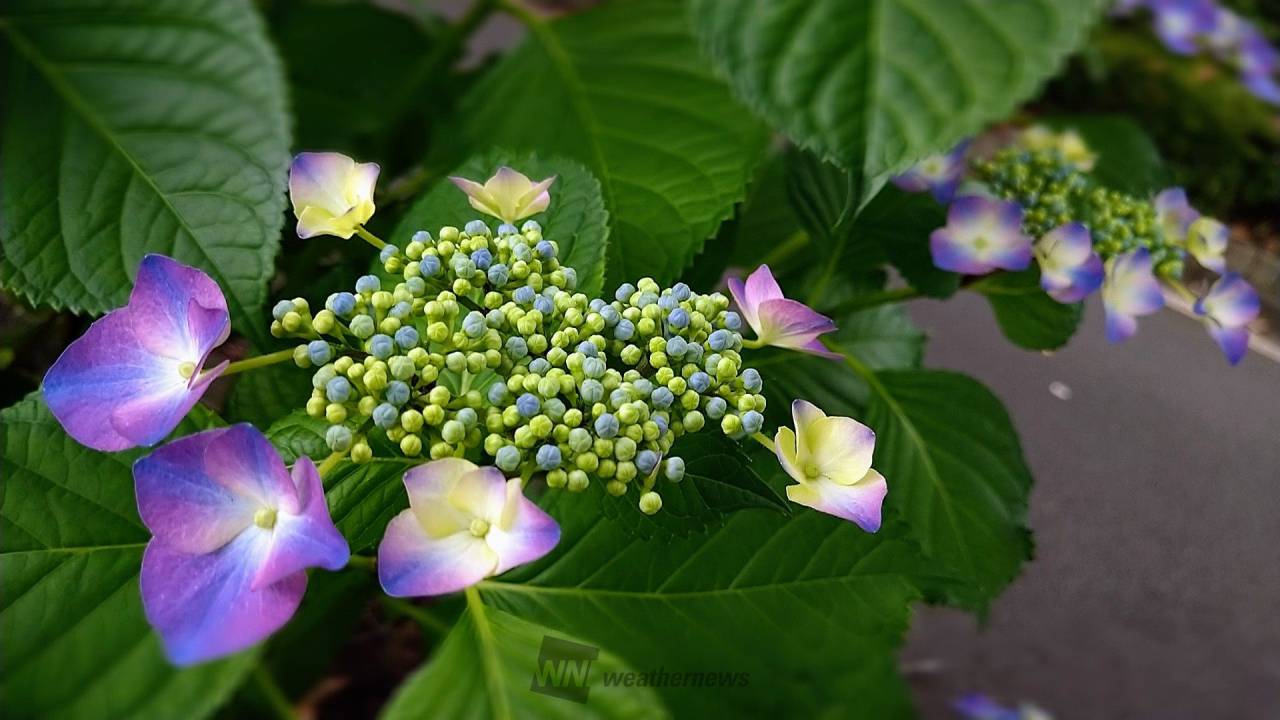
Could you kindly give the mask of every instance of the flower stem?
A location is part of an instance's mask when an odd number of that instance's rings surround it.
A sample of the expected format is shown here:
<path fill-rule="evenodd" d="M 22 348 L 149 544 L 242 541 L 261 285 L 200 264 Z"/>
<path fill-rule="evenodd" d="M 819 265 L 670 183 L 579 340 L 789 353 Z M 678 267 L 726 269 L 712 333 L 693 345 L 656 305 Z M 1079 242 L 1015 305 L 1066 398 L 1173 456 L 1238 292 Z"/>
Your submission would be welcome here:
<path fill-rule="evenodd" d="M 287 697 L 264 665 L 258 664 L 253 671 L 253 676 L 257 687 L 277 718 L 281 720 L 296 720 L 299 716 Z"/>
<path fill-rule="evenodd" d="M 230 363 L 223 372 L 223 376 L 230 375 L 292 360 L 294 350 L 287 349 L 268 354 L 247 358 Z"/>
<path fill-rule="evenodd" d="M 322 478 L 336 466 L 347 454 L 343 452 L 332 452 L 317 468 L 317 472 Z"/>
<path fill-rule="evenodd" d="M 376 558 L 369 556 L 352 554 L 349 558 L 348 563 L 348 567 L 364 569 L 372 572 L 376 570 Z"/>
<path fill-rule="evenodd" d="M 357 225 L 355 230 L 358 235 L 376 249 L 381 250 L 386 246 L 386 243 L 376 236 L 371 233 L 361 225 Z"/>
<path fill-rule="evenodd" d="M 750 437 L 758 442 L 771 452 L 776 452 L 775 446 L 772 440 L 758 431 L 750 436 Z"/>
<path fill-rule="evenodd" d="M 747 339 L 745 337 L 742 341 L 742 347 L 749 349 L 757 349 L 764 347 L 764 343 L 758 339 Z"/>

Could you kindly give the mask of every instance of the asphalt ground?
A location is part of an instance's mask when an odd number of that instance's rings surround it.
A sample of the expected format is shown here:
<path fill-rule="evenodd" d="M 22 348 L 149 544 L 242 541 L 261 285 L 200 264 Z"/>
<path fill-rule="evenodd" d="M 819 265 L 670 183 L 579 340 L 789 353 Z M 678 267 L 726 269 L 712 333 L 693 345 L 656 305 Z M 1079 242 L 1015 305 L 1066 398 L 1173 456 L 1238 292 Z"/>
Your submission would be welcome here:
<path fill-rule="evenodd" d="M 1231 369 L 1196 320 L 1168 310 L 1142 320 L 1138 334 L 1126 344 L 1110 346 L 1104 339 L 1101 303 L 1091 302 L 1082 329 L 1067 347 L 1049 356 L 1018 350 L 1002 338 L 983 300 L 967 293 L 946 303 L 923 301 L 912 304 L 913 317 L 930 332 L 927 365 L 964 371 L 984 381 L 1007 404 L 1036 480 L 1028 518 L 1036 540 L 1036 558 L 993 605 L 984 627 L 970 614 L 928 607 L 918 611 L 904 655 L 922 718 L 954 718 L 947 703 L 962 692 L 979 691 L 1009 702 L 1030 701 L 1061 719 L 1280 718 L 1280 363 L 1255 351 Z"/>

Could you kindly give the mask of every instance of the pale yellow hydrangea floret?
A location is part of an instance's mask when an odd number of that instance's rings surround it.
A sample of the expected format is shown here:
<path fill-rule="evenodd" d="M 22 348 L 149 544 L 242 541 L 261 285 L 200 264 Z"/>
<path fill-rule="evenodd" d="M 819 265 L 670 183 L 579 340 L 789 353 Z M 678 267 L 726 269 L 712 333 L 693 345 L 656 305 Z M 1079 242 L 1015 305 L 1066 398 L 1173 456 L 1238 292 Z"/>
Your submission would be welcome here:
<path fill-rule="evenodd" d="M 498 218 L 506 223 L 513 223 L 547 209 L 550 202 L 549 188 L 557 176 L 552 176 L 535 183 L 523 174 L 504 165 L 482 185 L 474 181 L 459 177 L 450 177 L 451 181 L 466 194 L 472 207 L 479 211 Z"/>
<path fill-rule="evenodd" d="M 294 212 L 298 219 L 297 234 L 301 239 L 326 234 L 349 239 L 375 213 L 373 194 L 380 167 L 374 163 L 358 163 L 343 154 L 328 152 L 318 153 L 304 152 L 296 156 L 290 168 L 289 189 Z"/>

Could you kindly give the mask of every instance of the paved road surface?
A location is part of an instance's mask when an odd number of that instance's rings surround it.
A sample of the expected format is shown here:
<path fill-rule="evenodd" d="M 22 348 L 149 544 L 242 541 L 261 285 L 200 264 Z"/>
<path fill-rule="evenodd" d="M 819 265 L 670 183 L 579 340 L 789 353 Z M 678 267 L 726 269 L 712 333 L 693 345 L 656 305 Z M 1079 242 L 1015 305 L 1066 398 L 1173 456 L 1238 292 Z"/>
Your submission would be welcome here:
<path fill-rule="evenodd" d="M 912 313 L 933 337 L 926 357 L 929 365 L 966 371 L 987 383 L 1009 406 L 1037 481 L 1031 500 L 1030 523 L 1036 535 L 1037 557 L 992 608 L 987 626 L 980 629 L 972 616 L 950 610 L 920 609 L 903 660 L 925 670 L 912 679 L 923 718 L 951 718 L 946 701 L 965 690 L 980 690 L 1007 700 L 1031 700 L 1061 719 L 1280 718 L 1280 365 L 1254 352 L 1231 370 L 1197 322 L 1168 310 L 1142 321 L 1140 333 L 1126 345 L 1110 346 L 1103 340 L 1101 303 L 1091 302 L 1084 328 L 1067 348 L 1050 357 L 1019 351 L 1001 339 L 982 300 L 969 294 L 947 303 L 917 302 Z M 1049 391 L 1052 382 L 1065 384 L 1071 398 L 1063 401 Z"/>

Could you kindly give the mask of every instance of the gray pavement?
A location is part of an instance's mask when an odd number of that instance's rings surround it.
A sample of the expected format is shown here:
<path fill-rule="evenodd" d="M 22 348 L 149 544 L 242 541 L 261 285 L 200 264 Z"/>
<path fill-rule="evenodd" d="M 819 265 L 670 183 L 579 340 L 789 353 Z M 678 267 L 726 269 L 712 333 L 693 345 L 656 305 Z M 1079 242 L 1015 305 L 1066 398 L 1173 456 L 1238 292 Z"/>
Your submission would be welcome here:
<path fill-rule="evenodd" d="M 987 383 L 1010 408 L 1036 479 L 1029 512 L 1038 550 L 1021 577 L 994 604 L 984 628 L 970 615 L 946 609 L 920 608 L 904 655 L 922 718 L 953 718 L 946 703 L 961 692 L 979 690 L 1007 701 L 1030 700 L 1060 719 L 1280 718 L 1280 365 L 1255 352 L 1231 369 L 1196 321 L 1168 310 L 1142 321 L 1138 335 L 1125 345 L 1109 346 L 1103 338 L 1101 303 L 1093 298 L 1083 328 L 1067 348 L 1048 356 L 1018 350 L 1002 339 L 982 299 L 967 293 L 946 303 L 922 301 L 911 306 L 916 320 L 931 333 L 927 364 L 967 372 Z"/>

